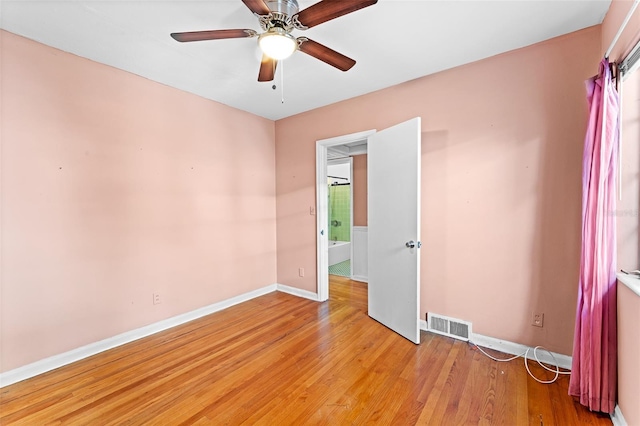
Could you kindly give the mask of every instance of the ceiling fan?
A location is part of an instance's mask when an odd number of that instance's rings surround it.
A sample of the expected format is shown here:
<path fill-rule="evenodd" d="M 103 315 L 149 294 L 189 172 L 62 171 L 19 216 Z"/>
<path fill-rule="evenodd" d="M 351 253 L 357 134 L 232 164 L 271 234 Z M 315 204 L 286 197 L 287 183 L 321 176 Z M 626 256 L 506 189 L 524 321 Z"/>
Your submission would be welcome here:
<path fill-rule="evenodd" d="M 258 42 L 263 54 L 258 77 L 258 81 L 264 82 L 273 80 L 278 61 L 287 58 L 297 50 L 301 51 L 343 71 L 347 71 L 355 65 L 356 61 L 306 37 L 294 37 L 291 33 L 293 29 L 304 30 L 377 3 L 377 0 L 323 0 L 299 12 L 298 0 L 241 0 L 258 18 L 261 27 L 264 32 L 260 34 L 252 29 L 232 29 L 171 33 L 171 37 L 180 42 L 185 42 L 237 38 L 249 38 L 258 37 Z"/>

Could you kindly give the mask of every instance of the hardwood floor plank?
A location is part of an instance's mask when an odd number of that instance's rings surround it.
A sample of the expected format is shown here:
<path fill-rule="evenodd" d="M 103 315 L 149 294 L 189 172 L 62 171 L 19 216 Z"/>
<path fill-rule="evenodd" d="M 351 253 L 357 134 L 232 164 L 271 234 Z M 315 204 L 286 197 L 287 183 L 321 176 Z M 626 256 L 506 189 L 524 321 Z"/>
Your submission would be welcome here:
<path fill-rule="evenodd" d="M 350 328 L 358 337 L 354 339 L 345 339 L 349 336 L 342 336 L 326 345 L 323 351 L 319 350 L 315 351 L 313 357 L 319 361 L 317 368 L 311 363 L 310 373 L 306 380 L 299 380 L 293 383 L 292 387 L 284 390 L 284 395 L 288 395 L 283 402 L 288 408 L 284 413 L 278 405 L 272 407 L 271 415 L 275 415 L 274 421 L 278 421 L 280 417 L 291 417 L 290 413 L 299 410 L 294 417 L 303 418 L 310 416 L 313 412 L 321 409 L 326 402 L 324 390 L 327 382 L 332 383 L 332 393 L 342 392 L 340 385 L 347 381 L 338 382 L 337 378 L 361 377 L 353 374 L 353 370 L 362 371 L 358 360 L 374 358 L 379 349 L 371 345 L 371 337 L 379 341 L 390 334 L 382 327 L 372 330 L 370 335 L 364 332 L 370 325 L 368 318 L 360 312 L 357 318 L 357 323 L 352 324 Z M 383 342 L 380 346 L 387 347 L 390 343 Z"/>
<path fill-rule="evenodd" d="M 391 386 L 388 380 L 392 376 L 396 381 L 404 365 L 401 360 L 403 354 L 415 347 L 412 343 L 394 334 L 388 334 L 386 349 L 382 352 L 377 351 L 374 355 L 365 360 L 355 375 L 356 379 L 352 381 L 347 393 L 352 399 L 353 408 L 343 418 L 345 422 L 359 424 L 367 423 L 368 418 L 377 416 L 380 409 L 386 409 L 380 401 L 390 397 L 389 390 Z"/>
<path fill-rule="evenodd" d="M 18 407 L 24 404 L 20 399 L 21 395 L 28 395 L 29 400 L 33 402 L 38 400 L 55 398 L 58 393 L 65 394 L 76 389 L 84 389 L 88 383 L 100 382 L 105 377 L 109 378 L 118 370 L 144 363 L 165 353 L 171 353 L 177 348 L 188 345 L 195 339 L 199 338 L 197 332 L 204 327 L 212 327 L 212 318 L 206 317 L 192 321 L 186 324 L 113 349 L 77 362 L 73 364 L 74 368 L 67 368 L 57 369 L 39 376 L 37 382 L 29 380 L 17 383 L 11 387 L 14 391 L 11 395 L 6 395 L 4 387 L 0 396 L 3 402 L 3 412 L 8 413 L 12 412 L 11 402 L 15 402 Z M 237 325 L 240 330 L 246 329 L 238 321 L 247 321 L 248 306 L 239 305 L 237 309 L 220 312 L 216 319 L 229 325 Z M 259 304 L 272 307 L 276 307 L 285 301 L 273 299 L 274 303 L 267 305 L 265 300 L 261 300 Z"/>
<path fill-rule="evenodd" d="M 367 316 L 367 285 L 342 277 L 330 276 L 330 301 L 319 303 L 282 293 L 272 293 L 102 353 L 0 390 L 0 424 L 128 425 L 259 424 L 269 425 L 306 424 L 330 425 L 345 424 L 448 424 L 540 425 L 538 414 L 542 414 L 544 425 L 577 424 L 610 425 L 608 417 L 589 412 L 566 394 L 567 377 L 551 385 L 541 385 L 529 378 L 520 360 L 500 364 L 485 357 L 467 343 L 423 332 L 421 345 L 414 345 Z"/>
<path fill-rule="evenodd" d="M 552 425 L 554 416 L 553 413 L 554 408 L 552 406 L 550 402 L 549 386 L 541 383 L 536 382 L 533 378 L 527 376 L 527 382 L 529 409 L 529 424 L 544 425 Z M 544 374 L 543 370 L 534 365 L 530 360 L 529 362 L 529 366 L 533 374 L 542 379 L 549 379 L 548 375 Z"/>
<path fill-rule="evenodd" d="M 251 389 L 244 389 L 240 387 L 235 388 L 226 395 L 224 400 L 212 402 L 206 414 L 209 418 L 214 415 L 231 415 L 240 417 L 237 400 L 248 401 L 254 403 L 257 399 L 264 398 L 263 388 L 270 388 L 273 392 L 273 386 L 286 385 L 288 382 L 278 378 L 282 369 L 293 369 L 298 372 L 305 366 L 300 364 L 302 359 L 312 357 L 316 360 L 321 360 L 319 354 L 311 354 L 306 350 L 301 351 L 294 348 L 312 348 L 311 344 L 315 339 L 315 335 L 323 329 L 331 327 L 328 320 L 324 325 L 315 321 L 310 321 L 307 329 L 300 329 L 298 333 L 290 335 L 288 341 L 281 344 L 291 345 L 290 349 L 280 345 L 273 348 L 278 354 L 278 359 L 272 362 L 279 362 L 278 368 L 269 368 L 265 366 L 260 373 L 252 375 Z M 256 410 L 252 403 L 253 408 L 247 407 L 247 412 L 252 413 Z M 315 329 L 316 333 L 311 333 L 310 329 Z M 346 315 L 344 321 L 349 320 Z M 290 377 L 299 377 L 294 374 Z"/>
<path fill-rule="evenodd" d="M 458 352 L 453 364 L 446 379 L 443 391 L 434 410 L 431 414 L 431 421 L 441 424 L 447 419 L 454 418 L 459 406 L 460 399 L 464 386 L 467 381 L 471 364 L 471 360 L 474 354 L 472 351 L 466 350 L 469 344 L 461 342 L 456 342 L 456 345 L 463 346 Z"/>
<path fill-rule="evenodd" d="M 145 398 L 158 397 L 171 392 L 174 387 L 183 387 L 187 390 L 179 394 L 179 399 L 171 401 L 171 406 L 188 399 L 191 404 L 195 403 L 203 407 L 213 398 L 217 402 L 227 396 L 221 391 L 229 387 L 242 388 L 248 383 L 249 377 L 266 368 L 268 363 L 274 362 L 266 357 L 256 356 L 266 347 L 274 344 L 283 336 L 273 332 L 273 328 L 280 328 L 284 325 L 277 322 L 267 326 L 265 325 L 259 337 L 254 339 L 250 342 L 244 342 L 240 347 L 230 344 L 221 352 L 234 352 L 231 360 L 218 358 L 210 355 L 205 356 L 197 363 L 191 365 L 183 371 L 176 371 L 170 382 L 160 383 L 145 394 Z M 290 315 L 282 319 L 291 327 L 297 327 L 305 322 L 304 318 Z M 118 411 L 125 414 L 137 403 L 135 397 L 129 402 L 129 406 L 118 406 Z M 215 382 L 217 391 L 213 395 L 210 391 L 210 382 Z M 229 373 L 243 368 L 242 375 L 234 375 Z M 155 410 L 162 402 L 166 403 L 168 398 L 164 398 L 154 405 Z M 200 372 L 200 363 L 204 363 L 204 370 Z M 251 362 L 248 366 L 248 361 L 253 360 L 257 358 L 258 362 Z"/>
<path fill-rule="evenodd" d="M 476 352 L 472 354 L 472 358 L 469 364 L 469 370 L 467 375 L 467 379 L 461 392 L 457 409 L 452 411 L 448 406 L 447 415 L 454 420 L 454 424 L 464 424 L 465 421 L 476 424 L 481 423 L 481 419 L 490 422 L 493 417 L 493 405 L 495 401 L 495 372 L 489 365 L 486 359 Z"/>
<path fill-rule="evenodd" d="M 525 414 L 523 418 L 518 418 L 518 393 L 518 370 L 524 368 L 518 359 L 506 362 L 496 362 L 492 364 L 492 371 L 495 376 L 495 397 L 492 411 L 491 422 L 495 424 L 524 424 L 519 422 L 526 422 L 526 408 L 523 406 L 522 412 Z M 485 410 L 482 410 L 481 419 L 486 419 Z M 481 353 L 477 353 L 477 357 L 483 357 Z M 516 397 L 514 399 L 514 389 L 516 393 Z M 526 393 L 524 397 L 526 400 Z"/>
<path fill-rule="evenodd" d="M 460 346 L 455 341 L 451 348 L 434 384 L 433 388 L 425 388 L 424 390 L 428 397 L 423 410 L 417 422 L 419 424 L 429 424 L 435 411 L 438 407 L 439 402 L 442 395 L 445 390 L 446 385 L 449 375 L 459 351 Z"/>

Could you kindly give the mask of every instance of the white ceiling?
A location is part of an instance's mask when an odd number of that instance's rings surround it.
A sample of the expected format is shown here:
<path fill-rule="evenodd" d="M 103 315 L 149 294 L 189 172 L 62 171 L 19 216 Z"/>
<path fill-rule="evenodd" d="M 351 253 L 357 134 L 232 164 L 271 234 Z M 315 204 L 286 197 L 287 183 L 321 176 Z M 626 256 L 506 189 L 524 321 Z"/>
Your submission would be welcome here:
<path fill-rule="evenodd" d="M 256 39 L 230 39 L 179 44 L 168 35 L 172 32 L 241 28 L 260 30 L 257 20 L 240 0 L 136 0 L 2 0 L 0 4 L 0 28 L 49 45 L 251 113 L 275 120 L 521 47 L 601 23 L 612 0 L 487 1 L 382 0 L 372 6 L 304 31 L 293 30 L 295 36 L 306 36 L 356 60 L 354 68 L 344 73 L 299 51 L 279 66 L 273 83 L 257 83 L 260 55 Z M 281 102 L 281 73 L 284 67 L 284 103 Z M 317 0 L 299 0 L 301 10 Z"/>

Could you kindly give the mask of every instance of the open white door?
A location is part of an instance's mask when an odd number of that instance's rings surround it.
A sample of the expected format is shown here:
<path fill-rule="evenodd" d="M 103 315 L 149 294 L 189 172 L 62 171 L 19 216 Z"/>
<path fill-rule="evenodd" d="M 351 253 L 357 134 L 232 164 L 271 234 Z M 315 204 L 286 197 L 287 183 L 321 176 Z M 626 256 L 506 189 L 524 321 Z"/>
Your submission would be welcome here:
<path fill-rule="evenodd" d="M 419 316 L 420 214 L 421 134 L 421 118 L 416 118 L 376 133 L 368 138 L 368 276 L 368 315 L 416 344 L 420 342 Z"/>

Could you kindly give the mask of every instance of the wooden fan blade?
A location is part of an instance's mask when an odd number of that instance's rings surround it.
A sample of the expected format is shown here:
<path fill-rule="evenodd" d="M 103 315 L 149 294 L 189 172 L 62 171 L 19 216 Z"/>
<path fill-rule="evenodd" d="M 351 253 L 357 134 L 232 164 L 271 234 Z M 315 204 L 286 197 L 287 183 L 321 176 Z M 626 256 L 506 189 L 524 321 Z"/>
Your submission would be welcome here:
<path fill-rule="evenodd" d="M 356 61 L 329 48 L 321 44 L 309 39 L 301 37 L 297 40 L 303 41 L 299 45 L 299 50 L 322 61 L 343 71 L 347 71 L 355 65 Z"/>
<path fill-rule="evenodd" d="M 236 38 L 248 38 L 257 36 L 257 34 L 254 30 L 246 29 L 229 29 L 227 30 L 220 30 L 198 31 L 191 32 L 171 33 L 171 37 L 180 42 L 186 42 L 210 40 Z"/>
<path fill-rule="evenodd" d="M 261 82 L 272 81 L 274 78 L 275 72 L 277 65 L 277 60 L 271 58 L 266 55 L 263 55 L 260 68 L 258 77 L 258 81 Z"/>
<path fill-rule="evenodd" d="M 267 15 L 271 12 L 263 0 L 242 0 L 245 5 L 255 14 L 260 15 Z"/>
<path fill-rule="evenodd" d="M 303 10 L 296 15 L 299 23 L 308 28 L 312 27 L 347 14 L 372 5 L 376 4 L 378 0 L 323 0 Z"/>

